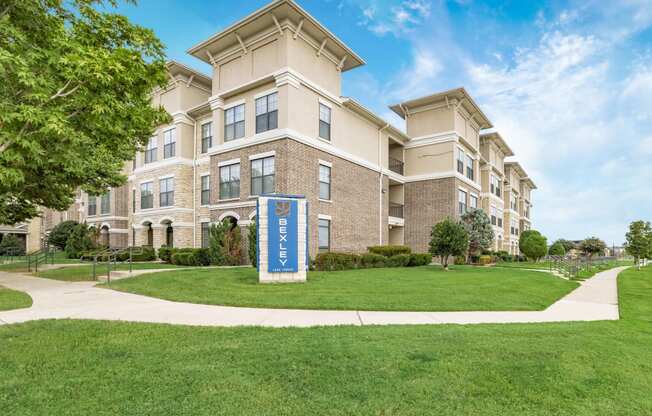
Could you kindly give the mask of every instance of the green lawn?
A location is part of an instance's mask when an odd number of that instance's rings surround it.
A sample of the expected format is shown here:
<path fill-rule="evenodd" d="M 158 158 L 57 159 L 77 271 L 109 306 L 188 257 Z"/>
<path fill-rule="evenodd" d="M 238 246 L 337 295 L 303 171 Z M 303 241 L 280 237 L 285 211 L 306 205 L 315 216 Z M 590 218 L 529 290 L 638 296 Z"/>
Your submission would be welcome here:
<path fill-rule="evenodd" d="M 0 311 L 4 311 L 16 309 L 27 308 L 32 305 L 32 301 L 31 297 L 27 294 L 23 292 L 13 290 L 0 286 Z"/>
<path fill-rule="evenodd" d="M 304 329 L 242 328 L 211 328 L 84 321 L 48 321 L 0 327 L 0 407 L 4 414 L 15 416 L 43 414 L 89 415 L 233 415 L 497 415 L 541 416 L 652 415 L 652 266 L 643 271 L 628 270 L 618 278 L 622 320 L 581 323 L 481 325 L 330 327 Z"/>
<path fill-rule="evenodd" d="M 92 280 L 92 265 L 86 265 L 82 266 L 77 266 L 48 270 L 37 273 L 37 276 L 52 279 L 66 281 L 88 281 Z M 133 270 L 154 269 L 164 269 L 181 267 L 163 263 L 132 263 Z M 96 274 L 99 276 L 106 276 L 107 272 L 107 263 L 99 263 L 96 268 Z M 129 264 L 117 264 L 116 266 L 112 265 L 110 270 L 129 270 Z"/>
<path fill-rule="evenodd" d="M 623 266 L 629 266 L 633 265 L 633 260 L 617 260 L 593 266 L 589 269 L 584 269 L 579 272 L 577 278 L 580 279 L 586 279 L 593 276 L 597 273 L 611 268 Z M 550 262 L 543 260 L 538 262 L 501 262 L 496 265 L 496 267 L 518 269 L 531 269 L 548 270 L 550 267 Z"/>
<path fill-rule="evenodd" d="M 171 300 L 205 304 L 281 308 L 318 309 L 432 311 L 487 310 L 542 310 L 578 286 L 577 283 L 563 280 L 546 273 L 532 271 L 456 266 L 448 273 L 436 265 L 413 268 L 387 268 L 354 270 L 335 272 L 310 272 L 307 284 L 259 284 L 256 270 L 250 267 L 223 269 L 183 270 L 146 275 L 114 282 L 110 288 Z"/>
<path fill-rule="evenodd" d="M 9 262 L 11 263 L 0 264 L 0 271 L 15 272 L 27 272 L 27 257 L 23 256 L 19 258 L 19 261 Z M 79 259 L 71 259 L 67 258 L 66 253 L 61 251 L 55 253 L 54 258 L 54 264 L 73 264 L 80 263 Z M 41 267 L 41 265 L 38 266 Z"/>

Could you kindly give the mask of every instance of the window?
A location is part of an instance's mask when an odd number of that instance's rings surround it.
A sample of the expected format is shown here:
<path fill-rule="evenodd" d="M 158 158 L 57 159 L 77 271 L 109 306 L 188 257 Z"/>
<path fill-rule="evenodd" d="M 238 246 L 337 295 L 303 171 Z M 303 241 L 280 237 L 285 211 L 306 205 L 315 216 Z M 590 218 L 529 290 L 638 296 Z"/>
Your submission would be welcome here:
<path fill-rule="evenodd" d="M 273 193 L 275 189 L 275 161 L 274 156 L 260 159 L 252 160 L 251 165 L 251 195 L 257 195 Z"/>
<path fill-rule="evenodd" d="M 513 211 L 517 211 L 517 199 L 516 195 L 512 193 L 510 199 L 510 207 Z"/>
<path fill-rule="evenodd" d="M 473 159 L 470 155 L 466 155 L 466 175 L 468 179 L 474 180 L 474 163 Z"/>
<path fill-rule="evenodd" d="M 496 178 L 496 184 L 495 195 L 499 197 L 501 197 L 502 194 L 501 189 L 501 180 L 498 178 Z"/>
<path fill-rule="evenodd" d="M 323 200 L 331 200 L 331 168 L 328 166 L 320 164 L 319 167 L 319 198 Z"/>
<path fill-rule="evenodd" d="M 90 196 L 89 194 L 88 199 L 88 215 L 91 216 L 96 215 L 97 211 L 97 198 L 94 196 Z"/>
<path fill-rule="evenodd" d="M 467 209 L 466 199 L 468 194 L 464 191 L 460 190 L 458 190 L 458 195 L 459 213 L 462 214 L 466 213 Z"/>
<path fill-rule="evenodd" d="M 319 106 L 319 137 L 330 141 L 331 137 L 331 109 L 327 106 L 320 103 Z"/>
<path fill-rule="evenodd" d="M 141 209 L 146 209 L 153 208 L 153 184 L 154 183 L 150 182 L 140 184 L 140 203 Z"/>
<path fill-rule="evenodd" d="M 208 122 L 201 126 L 201 153 L 207 153 L 209 148 L 212 147 L 212 122 Z"/>
<path fill-rule="evenodd" d="M 201 247 L 204 248 L 208 248 L 209 246 L 209 231 L 210 223 L 208 222 L 202 222 L 201 225 Z"/>
<path fill-rule="evenodd" d="M 145 153 L 145 164 L 149 163 L 154 162 L 157 160 L 157 137 L 152 137 L 149 141 L 146 148 Z"/>
<path fill-rule="evenodd" d="M 219 182 L 220 180 L 219 199 L 226 199 L 239 198 L 240 194 L 240 163 L 220 167 L 219 176 L 220 174 Z"/>
<path fill-rule="evenodd" d="M 224 141 L 228 141 L 244 137 L 245 133 L 245 105 L 241 104 L 234 107 L 230 108 L 225 111 L 225 126 Z"/>
<path fill-rule="evenodd" d="M 469 202 L 469 206 L 474 209 L 477 209 L 478 207 L 478 197 L 475 195 L 471 194 L 470 197 Z"/>
<path fill-rule="evenodd" d="M 503 210 L 499 210 L 501 209 L 497 210 L 497 225 L 502 228 L 503 224 Z"/>
<path fill-rule="evenodd" d="M 110 192 L 107 192 L 101 196 L 101 202 L 100 213 L 102 214 L 106 214 L 110 213 Z"/>
<path fill-rule="evenodd" d="M 268 130 L 276 129 L 278 125 L 278 93 L 273 93 L 255 100 L 256 116 L 256 133 L 261 133 Z"/>
<path fill-rule="evenodd" d="M 457 172 L 463 175 L 464 173 L 464 168 L 465 152 L 461 149 L 457 148 Z"/>
<path fill-rule="evenodd" d="M 176 148 L 176 129 L 172 129 L 164 132 L 164 159 L 170 158 L 175 156 L 176 151 L 175 146 Z"/>
<path fill-rule="evenodd" d="M 170 206 L 174 205 L 174 178 L 166 178 L 160 180 L 160 207 Z"/>
<path fill-rule="evenodd" d="M 132 189 L 132 212 L 135 213 L 136 211 L 136 189 Z"/>
<path fill-rule="evenodd" d="M 210 202 L 210 175 L 203 175 L 205 176 L 201 176 L 201 205 L 208 205 Z"/>
<path fill-rule="evenodd" d="M 495 196 L 501 197 L 501 188 L 500 179 L 494 175 L 492 173 L 490 181 L 490 189 L 491 193 L 497 195 Z"/>
<path fill-rule="evenodd" d="M 330 220 L 326 219 L 318 219 L 318 252 L 326 252 L 330 250 Z"/>
<path fill-rule="evenodd" d="M 497 211 L 496 207 L 492 206 L 490 212 L 491 224 L 495 226 L 496 224 L 497 226 Z"/>

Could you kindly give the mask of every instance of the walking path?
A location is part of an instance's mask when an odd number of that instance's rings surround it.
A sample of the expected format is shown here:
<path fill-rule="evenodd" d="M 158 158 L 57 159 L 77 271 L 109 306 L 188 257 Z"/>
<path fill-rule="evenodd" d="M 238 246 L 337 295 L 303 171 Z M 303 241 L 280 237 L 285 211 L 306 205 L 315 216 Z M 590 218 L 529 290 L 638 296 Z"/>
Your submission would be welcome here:
<path fill-rule="evenodd" d="M 627 267 L 619 267 L 599 273 L 584 282 L 575 290 L 543 311 L 525 312 L 398 312 L 302 310 L 233 307 L 202 305 L 169 301 L 96 287 L 94 282 L 65 282 L 15 273 L 0 272 L 0 285 L 27 293 L 33 298 L 33 306 L 26 309 L 0 312 L 0 325 L 44 319 L 88 319 L 211 326 L 229 326 L 248 325 L 278 327 L 300 327 L 330 325 L 446 324 L 514 323 L 613 320 L 619 319 L 616 276 Z"/>

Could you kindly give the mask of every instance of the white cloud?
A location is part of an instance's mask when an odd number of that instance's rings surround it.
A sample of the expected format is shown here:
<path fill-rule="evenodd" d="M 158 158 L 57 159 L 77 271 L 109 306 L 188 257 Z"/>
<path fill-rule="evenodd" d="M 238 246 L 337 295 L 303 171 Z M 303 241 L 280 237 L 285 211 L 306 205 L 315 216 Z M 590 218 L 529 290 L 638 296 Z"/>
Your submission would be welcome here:
<path fill-rule="evenodd" d="M 412 32 L 430 16 L 431 8 L 430 3 L 424 0 L 405 0 L 393 6 L 380 9 L 376 4 L 373 4 L 362 7 L 362 19 L 359 24 L 366 27 L 373 33 L 379 36 L 383 36 L 389 33 L 397 36 L 401 36 Z"/>

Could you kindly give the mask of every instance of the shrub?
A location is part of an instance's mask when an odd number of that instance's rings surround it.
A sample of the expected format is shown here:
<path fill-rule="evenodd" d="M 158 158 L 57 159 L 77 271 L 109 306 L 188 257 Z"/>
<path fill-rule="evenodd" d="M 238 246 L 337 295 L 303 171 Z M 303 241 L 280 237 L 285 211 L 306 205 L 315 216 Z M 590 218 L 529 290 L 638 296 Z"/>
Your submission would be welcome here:
<path fill-rule="evenodd" d="M 252 221 L 248 227 L 248 255 L 250 262 L 253 267 L 257 267 L 257 227 L 255 221 Z"/>
<path fill-rule="evenodd" d="M 348 253 L 328 252 L 326 253 L 319 253 L 315 259 L 315 266 L 316 270 L 328 271 L 354 269 L 360 266 L 360 256 L 355 254 Z"/>
<path fill-rule="evenodd" d="M 487 265 L 493 263 L 493 259 L 492 256 L 488 255 L 482 255 L 479 257 L 478 264 L 483 265 Z"/>
<path fill-rule="evenodd" d="M 88 228 L 86 224 L 77 224 L 73 229 L 73 230 L 68 238 L 65 249 L 68 258 L 78 258 L 85 252 L 95 248 L 92 239 L 92 231 Z"/>
<path fill-rule="evenodd" d="M 164 245 L 159 248 L 158 253 L 158 258 L 163 261 L 167 263 L 171 263 L 171 258 L 172 254 L 176 251 L 172 248 L 168 247 Z"/>
<path fill-rule="evenodd" d="M 432 255 L 429 253 L 412 253 L 411 255 L 410 253 L 410 258 L 408 266 L 413 267 L 422 266 L 430 264 L 432 260 Z"/>
<path fill-rule="evenodd" d="M 171 255 L 171 260 L 172 264 L 179 265 L 189 265 L 191 253 L 189 252 L 176 252 Z"/>
<path fill-rule="evenodd" d="M 5 253 L 13 255 L 24 255 L 24 246 L 16 236 L 12 234 L 5 234 L 0 243 L 0 255 Z"/>
<path fill-rule="evenodd" d="M 73 230 L 79 223 L 73 220 L 64 221 L 56 225 L 50 232 L 48 236 L 48 243 L 62 250 L 65 249 L 66 244 L 69 237 Z"/>
<path fill-rule="evenodd" d="M 558 256 L 562 256 L 566 254 L 566 251 L 562 243 L 558 241 L 557 241 L 549 248 L 548 253 L 549 255 Z"/>
<path fill-rule="evenodd" d="M 408 254 L 398 254 L 388 258 L 386 263 L 387 267 L 405 267 L 409 265 L 410 259 L 410 255 Z"/>
<path fill-rule="evenodd" d="M 547 239 L 536 230 L 527 230 L 522 232 L 519 241 L 519 247 L 522 253 L 526 255 L 530 259 L 537 261 L 546 254 L 548 249 L 547 244 Z"/>
<path fill-rule="evenodd" d="M 391 257 L 400 254 L 410 254 L 411 250 L 409 247 L 401 245 L 382 245 L 378 246 L 371 246 L 367 248 L 370 253 L 382 255 L 386 257 Z"/>
<path fill-rule="evenodd" d="M 448 268 L 448 261 L 450 256 L 463 256 L 467 250 L 469 243 L 469 236 L 463 224 L 449 217 L 432 227 L 431 234 L 431 240 L 429 246 L 431 255 L 440 257 L 442 266 L 446 269 Z"/>
<path fill-rule="evenodd" d="M 463 265 L 467 263 L 467 260 L 465 256 L 459 255 L 461 256 L 455 256 L 454 260 L 454 264 L 459 265 Z"/>
<path fill-rule="evenodd" d="M 209 250 L 206 248 L 198 248 L 193 251 L 194 262 L 196 266 L 206 266 L 210 265 L 211 260 Z"/>
<path fill-rule="evenodd" d="M 227 218 L 221 222 L 213 225 L 209 228 L 209 250 L 212 264 L 221 265 L 237 265 L 241 264 L 241 232 L 239 227 L 233 225 Z"/>
<path fill-rule="evenodd" d="M 177 249 L 171 248 L 171 262 L 176 265 L 191 266 L 206 266 L 210 265 L 211 261 L 209 250 L 206 248 L 187 248 Z"/>
<path fill-rule="evenodd" d="M 134 247 L 134 251 L 132 254 L 132 261 L 152 261 L 156 260 L 156 253 L 153 247 L 147 246 L 140 247 Z M 128 259 L 129 252 L 125 253 Z"/>
<path fill-rule="evenodd" d="M 382 255 L 378 254 L 370 253 L 367 253 L 360 255 L 360 267 L 364 268 L 368 268 L 385 267 L 386 257 Z"/>

